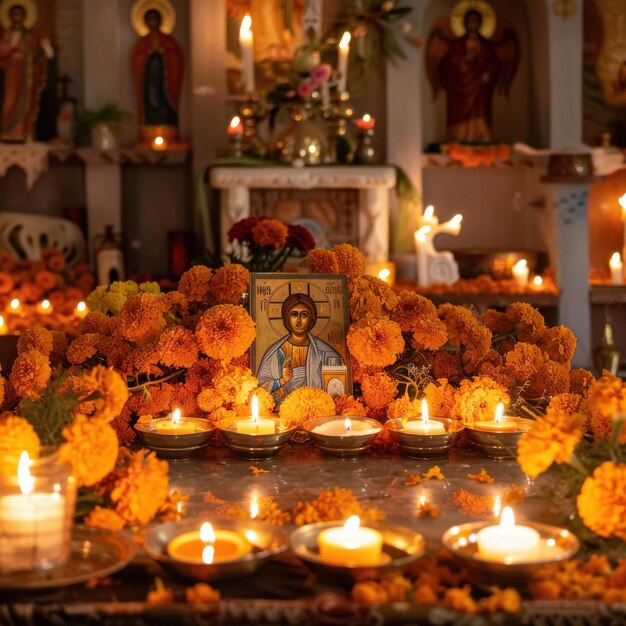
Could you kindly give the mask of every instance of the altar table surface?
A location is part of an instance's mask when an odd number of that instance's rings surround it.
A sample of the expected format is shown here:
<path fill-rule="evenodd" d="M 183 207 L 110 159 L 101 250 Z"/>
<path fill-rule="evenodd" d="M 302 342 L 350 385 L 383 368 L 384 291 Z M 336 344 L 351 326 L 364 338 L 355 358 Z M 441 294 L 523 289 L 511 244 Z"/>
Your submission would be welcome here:
<path fill-rule="evenodd" d="M 223 595 L 218 610 L 177 603 L 169 606 L 146 606 L 146 593 L 153 588 L 156 575 L 177 592 L 194 583 L 171 575 L 146 556 L 139 547 L 131 564 L 101 585 L 89 589 L 83 584 L 58 589 L 34 592 L 0 590 L 0 624 L 48 624 L 254 624 L 261 623 L 302 624 L 484 624 L 626 624 L 626 607 L 609 608 L 596 602 L 544 602 L 525 600 L 523 613 L 512 616 L 462 616 L 446 608 L 401 603 L 379 607 L 357 607 L 349 602 L 349 589 L 332 588 L 315 578 L 289 551 L 249 578 L 212 583 Z M 385 511 L 387 521 L 416 529 L 425 537 L 430 552 L 439 551 L 441 535 L 449 526 L 477 520 L 461 514 L 451 498 L 458 488 L 486 495 L 498 495 L 513 484 L 521 486 L 527 499 L 514 507 L 518 520 L 532 520 L 563 525 L 572 504 L 563 506 L 555 495 L 554 479 L 548 474 L 533 482 L 523 475 L 514 460 L 490 460 L 468 451 L 456 451 L 446 460 L 414 460 L 390 452 L 372 452 L 358 460 L 339 460 L 325 457 L 312 445 L 290 444 L 274 459 L 266 461 L 237 460 L 226 448 L 208 448 L 201 458 L 170 463 L 171 486 L 190 496 L 187 506 L 191 515 L 211 514 L 219 505 L 204 502 L 206 493 L 233 504 L 248 505 L 252 496 L 272 496 L 283 511 L 292 509 L 298 501 L 313 500 L 323 488 L 348 487 L 365 507 L 374 506 Z M 438 463 L 446 479 L 425 481 L 417 486 L 405 486 L 411 474 L 422 474 Z M 420 494 L 442 511 L 438 519 L 416 517 Z M 467 478 L 467 473 L 479 473 L 482 467 L 496 480 L 491 484 L 482 484 Z M 254 476 L 249 466 L 253 465 L 269 471 Z"/>

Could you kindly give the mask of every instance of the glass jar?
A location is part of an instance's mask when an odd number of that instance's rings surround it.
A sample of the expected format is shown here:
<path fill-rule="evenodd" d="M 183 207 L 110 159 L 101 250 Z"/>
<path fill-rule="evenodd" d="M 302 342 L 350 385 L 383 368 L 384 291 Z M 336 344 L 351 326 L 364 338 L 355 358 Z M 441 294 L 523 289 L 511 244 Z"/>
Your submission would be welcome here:
<path fill-rule="evenodd" d="M 318 165 L 323 163 L 328 153 L 328 140 L 325 129 L 316 123 L 313 110 L 304 105 L 299 107 L 295 107 L 290 110 L 291 122 L 281 134 L 277 142 L 280 160 L 285 163 L 294 164 L 300 163 L 304 165 Z"/>
<path fill-rule="evenodd" d="M 4 464 L 0 480 L 0 573 L 4 574 L 12 572 L 37 569 L 49 569 L 64 563 L 69 554 L 76 497 L 76 481 L 72 475 L 70 466 L 59 461 L 58 453 L 44 450 L 41 458 L 27 462 L 28 470 L 24 476 L 16 467 L 14 459 L 12 464 Z M 3 470 L 11 465 L 11 469 Z"/>

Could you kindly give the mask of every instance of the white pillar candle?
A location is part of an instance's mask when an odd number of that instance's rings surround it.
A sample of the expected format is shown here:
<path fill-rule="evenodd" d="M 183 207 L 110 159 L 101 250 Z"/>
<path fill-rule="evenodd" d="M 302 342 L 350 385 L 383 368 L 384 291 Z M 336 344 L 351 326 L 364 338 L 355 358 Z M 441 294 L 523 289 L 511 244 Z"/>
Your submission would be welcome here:
<path fill-rule="evenodd" d="M 529 278 L 529 268 L 526 259 L 521 259 L 514 265 L 512 271 L 514 279 L 518 286 L 523 289 L 527 287 Z"/>
<path fill-rule="evenodd" d="M 251 16 L 245 15 L 242 21 L 239 34 L 239 40 L 243 79 L 244 89 L 246 93 L 253 93 L 255 90 L 254 67 L 253 48 L 253 36 L 251 28 Z"/>
<path fill-rule="evenodd" d="M 611 257 L 609 264 L 611 275 L 611 281 L 613 285 L 619 285 L 623 284 L 623 263 L 620 257 L 619 252 L 615 252 Z"/>
<path fill-rule="evenodd" d="M 429 226 L 424 226 L 414 232 L 416 250 L 417 268 L 417 282 L 420 287 L 427 287 L 429 283 L 428 278 L 428 264 L 427 237 L 433 227 Z"/>
<path fill-rule="evenodd" d="M 338 92 L 341 93 L 346 91 L 347 85 L 348 60 L 350 48 L 350 43 L 351 35 L 347 30 L 343 35 L 338 46 L 338 63 L 337 67 L 338 81 Z"/>

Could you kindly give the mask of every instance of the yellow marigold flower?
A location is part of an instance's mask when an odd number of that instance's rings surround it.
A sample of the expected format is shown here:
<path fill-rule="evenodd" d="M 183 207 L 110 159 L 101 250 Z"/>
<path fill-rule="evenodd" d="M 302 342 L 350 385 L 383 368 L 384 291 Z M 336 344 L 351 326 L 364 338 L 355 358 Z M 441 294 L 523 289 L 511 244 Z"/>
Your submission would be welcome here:
<path fill-rule="evenodd" d="M 476 376 L 471 379 L 462 380 L 456 397 L 456 401 L 453 410 L 453 416 L 462 419 L 464 424 L 472 426 L 475 421 L 493 419 L 497 406 L 501 402 L 506 405 L 510 402 L 510 398 L 505 389 L 492 379 L 482 376 Z"/>
<path fill-rule="evenodd" d="M 115 467 L 118 455 L 119 447 L 118 439 L 115 431 L 109 424 L 102 420 L 89 418 L 83 415 L 77 415 L 72 423 L 63 429 L 62 435 L 66 442 L 60 446 L 59 455 L 61 460 L 70 464 L 73 468 L 73 473 L 77 481 L 78 486 L 93 486 L 107 476 Z"/>
<path fill-rule="evenodd" d="M 424 396 L 428 405 L 430 413 L 433 417 L 449 418 L 453 418 L 453 411 L 456 401 L 456 396 L 457 392 L 456 388 L 449 384 L 447 378 L 437 379 L 436 383 L 429 383 L 424 390 Z"/>
<path fill-rule="evenodd" d="M 163 315 L 165 311 L 165 302 L 162 297 L 149 293 L 139 293 L 128 297 L 119 315 L 119 328 L 123 337 L 135 343 L 140 344 L 150 341 L 156 338 L 165 326 L 166 322 Z"/>
<path fill-rule="evenodd" d="M 279 415 L 284 424 L 289 427 L 297 426 L 310 419 L 316 417 L 322 417 L 335 415 L 335 404 L 333 398 L 327 393 L 320 389 L 305 386 L 297 388 L 287 396 L 280 406 L 279 411 Z"/>
<path fill-rule="evenodd" d="M 581 368 L 575 368 L 570 371 L 570 392 L 578 394 L 584 397 L 587 397 L 588 390 L 590 386 L 596 379 L 594 375 L 588 370 Z"/>
<path fill-rule="evenodd" d="M 91 527 L 98 528 L 115 532 L 120 531 L 126 526 L 126 520 L 113 510 L 101 507 L 102 506 L 96 506 L 85 518 L 84 522 L 86 526 Z"/>
<path fill-rule="evenodd" d="M 51 332 L 45 328 L 40 326 L 36 326 L 23 331 L 18 340 L 17 345 L 18 355 L 35 350 L 46 356 L 50 356 L 53 349 L 53 336 Z"/>
<path fill-rule="evenodd" d="M 168 367 L 181 368 L 189 368 L 194 364 L 198 356 L 198 345 L 195 337 L 192 331 L 181 326 L 176 325 L 168 328 L 160 335 L 156 345 L 157 358 L 160 363 Z"/>
<path fill-rule="evenodd" d="M 350 292 L 349 307 L 351 319 L 356 321 L 368 315 L 372 317 L 380 317 L 384 315 L 389 315 L 394 309 L 398 302 L 398 297 L 393 291 L 387 283 L 374 276 L 365 275 L 357 278 L 352 281 L 350 287 Z"/>
<path fill-rule="evenodd" d="M 371 375 L 366 375 L 363 379 L 361 385 L 364 402 L 369 407 L 375 409 L 385 409 L 395 397 L 397 393 L 397 384 L 387 373 L 381 372 Z"/>
<path fill-rule="evenodd" d="M 260 220 L 253 227 L 251 232 L 253 244 L 262 247 L 270 247 L 276 250 L 285 246 L 287 241 L 288 229 L 287 225 L 280 221 L 275 219 L 268 218 Z"/>
<path fill-rule="evenodd" d="M 246 292 L 250 278 L 250 273 L 246 268 L 239 264 L 228 264 L 216 270 L 209 285 L 209 295 L 210 301 L 216 304 L 229 304 L 238 305 L 241 300 L 242 294 Z"/>
<path fill-rule="evenodd" d="M 228 304 L 214 306 L 204 312 L 198 322 L 196 329 L 196 337 L 201 350 L 209 357 L 227 362 L 243 354 L 251 345 L 255 337 L 255 325 L 250 316 L 242 307 Z"/>
<path fill-rule="evenodd" d="M 331 251 L 335 257 L 337 261 L 339 272 L 345 274 L 350 279 L 354 279 L 365 273 L 366 264 L 364 255 L 355 247 L 350 244 L 338 244 L 333 247 Z"/>
<path fill-rule="evenodd" d="M 19 397 L 30 398 L 34 399 L 38 398 L 50 379 L 52 371 L 50 365 L 48 357 L 33 349 L 32 351 L 21 354 L 15 359 L 11 373 L 9 377 L 9 382 L 14 391 Z"/>
<path fill-rule="evenodd" d="M 101 338 L 101 335 L 93 333 L 86 333 L 76 338 L 69 346 L 66 353 L 66 357 L 69 362 L 74 365 L 80 365 L 97 353 L 98 349 L 98 344 Z"/>
<path fill-rule="evenodd" d="M 517 331 L 519 340 L 531 343 L 537 343 L 546 331 L 545 322 L 544 318 L 538 310 L 527 303 L 521 302 L 515 302 L 507 307 L 506 312 L 506 317 L 514 324 Z"/>
<path fill-rule="evenodd" d="M 207 300 L 209 291 L 210 282 L 214 272 L 209 268 L 203 265 L 196 265 L 182 275 L 178 287 L 178 291 L 184 295 L 191 302 L 199 302 Z"/>
<path fill-rule="evenodd" d="M 508 352 L 505 357 L 505 362 L 516 381 L 521 382 L 528 381 L 533 375 L 537 373 L 545 361 L 542 351 L 536 345 L 518 341 L 513 350 Z"/>
<path fill-rule="evenodd" d="M 580 413 L 570 415 L 562 412 L 548 411 L 546 415 L 535 420 L 530 429 L 521 436 L 517 445 L 517 460 L 523 472 L 531 478 L 535 478 L 544 472 L 554 463 L 568 462 L 584 433 L 585 416 Z"/>
<path fill-rule="evenodd" d="M 582 408 L 583 400 L 582 396 L 574 393 L 563 393 L 553 396 L 548 406 L 548 411 L 572 414 L 581 412 Z"/>
<path fill-rule="evenodd" d="M 537 372 L 530 378 L 529 383 L 523 390 L 523 395 L 528 398 L 539 398 L 543 396 L 551 396 L 568 392 L 570 387 L 569 380 L 569 372 L 565 365 L 547 359 L 541 366 Z"/>
<path fill-rule="evenodd" d="M 0 468 L 5 474 L 14 473 L 16 470 L 20 455 L 22 451 L 28 452 L 30 458 L 37 458 L 41 447 L 40 440 L 33 427 L 27 420 L 22 417 L 12 415 L 8 413 L 4 413 L 0 418 Z"/>
<path fill-rule="evenodd" d="M 404 349 L 404 342 L 399 324 L 383 317 L 372 321 L 365 319 L 351 325 L 347 335 L 347 344 L 351 354 L 364 365 L 385 367 L 394 363 L 397 357 Z"/>
<path fill-rule="evenodd" d="M 159 460 L 153 452 L 149 453 L 145 450 L 140 450 L 133 454 L 127 466 L 118 473 L 113 488 L 110 493 L 110 498 L 115 505 L 115 509 L 130 525 L 145 525 L 153 519 L 168 497 L 169 483 L 167 462 Z"/>
<path fill-rule="evenodd" d="M 96 411 L 91 417 L 96 418 L 109 422 L 120 414 L 129 396 L 129 392 L 125 382 L 118 372 L 111 368 L 107 368 L 103 366 L 96 366 L 89 372 L 82 377 L 83 384 L 90 395 L 96 393 L 97 397 L 89 399 L 95 404 Z"/>
<path fill-rule="evenodd" d="M 587 527 L 602 537 L 616 537 L 622 540 L 626 540 L 626 464 L 606 461 L 594 470 L 593 475 L 585 480 L 577 500 L 577 506 L 580 517 Z"/>
<path fill-rule="evenodd" d="M 252 391 L 257 389 L 258 385 L 258 381 L 252 374 L 248 368 L 227 364 L 223 369 L 216 374 L 213 382 L 216 393 L 220 396 L 224 405 L 234 405 L 246 403 Z"/>
<path fill-rule="evenodd" d="M 421 403 L 417 399 L 411 400 L 406 392 L 402 397 L 392 401 L 387 408 L 387 418 L 390 419 L 402 418 L 407 420 L 421 417 Z"/>
<path fill-rule="evenodd" d="M 576 349 L 577 340 L 573 332 L 565 326 L 561 325 L 547 329 L 540 339 L 538 345 L 547 355 L 550 359 L 564 365 L 569 365 Z"/>
<path fill-rule="evenodd" d="M 334 397 L 335 407 L 335 412 L 337 415 L 354 416 L 366 416 L 367 414 L 365 408 L 360 400 L 353 398 L 355 397 L 344 394 Z"/>
<path fill-rule="evenodd" d="M 323 248 L 315 248 L 309 252 L 301 264 L 313 273 L 328 274 L 339 274 L 339 265 L 336 257 L 330 250 Z"/>

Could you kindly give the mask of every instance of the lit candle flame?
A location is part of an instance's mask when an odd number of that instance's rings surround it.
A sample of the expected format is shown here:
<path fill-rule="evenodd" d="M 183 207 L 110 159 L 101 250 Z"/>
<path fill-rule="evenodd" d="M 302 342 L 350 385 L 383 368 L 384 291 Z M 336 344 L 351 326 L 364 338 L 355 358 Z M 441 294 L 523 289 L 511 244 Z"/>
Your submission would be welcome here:
<path fill-rule="evenodd" d="M 254 496 L 251 500 L 250 507 L 250 517 L 251 519 L 255 519 L 258 517 L 259 513 L 259 508 L 258 499 Z"/>
<path fill-rule="evenodd" d="M 371 119 L 371 115 L 367 113 L 365 113 L 362 117 L 362 121 L 367 123 L 370 122 Z"/>
<path fill-rule="evenodd" d="M 501 500 L 500 496 L 496 496 L 494 502 L 493 511 L 494 515 L 497 519 L 500 515 L 501 511 Z"/>
<path fill-rule="evenodd" d="M 537 287 L 538 287 L 542 286 L 543 282 L 543 280 L 541 276 L 535 276 L 533 279 L 533 284 Z"/>
<path fill-rule="evenodd" d="M 209 522 L 206 522 L 201 525 L 200 532 L 200 540 L 204 543 L 215 543 L 216 539 L 214 530 L 212 526 Z"/>
<path fill-rule="evenodd" d="M 391 270 L 388 268 L 382 268 L 378 273 L 378 277 L 379 279 L 384 281 L 388 280 L 391 274 Z"/>
<path fill-rule="evenodd" d="M 80 301 L 77 305 L 76 308 L 79 313 L 82 313 L 86 311 L 87 306 L 85 302 L 84 301 Z"/>
<path fill-rule="evenodd" d="M 420 495 L 419 498 L 419 505 L 420 507 L 424 507 L 426 503 L 426 500 L 424 495 Z"/>
<path fill-rule="evenodd" d="M 251 422 L 257 423 L 259 419 L 259 403 L 258 398 L 256 394 L 254 394 L 251 401 Z"/>
<path fill-rule="evenodd" d="M 22 451 L 19 459 L 17 473 L 19 487 L 23 495 L 28 495 L 33 492 L 34 485 L 34 481 L 31 475 L 29 467 L 30 461 L 29 456 L 27 451 Z"/>
<path fill-rule="evenodd" d="M 343 529 L 347 534 L 353 534 L 359 529 L 360 525 L 360 519 L 358 515 L 353 515 L 348 518 L 344 524 Z"/>
<path fill-rule="evenodd" d="M 624 193 L 619 199 L 618 201 L 622 209 L 622 218 L 626 220 L 626 193 Z"/>
<path fill-rule="evenodd" d="M 350 32 L 346 31 L 343 34 L 339 44 L 339 47 L 344 49 L 348 47 L 351 39 L 351 35 Z"/>
<path fill-rule="evenodd" d="M 180 423 L 181 419 L 181 410 L 177 408 L 173 411 L 172 418 L 172 420 L 171 420 L 174 425 L 178 425 Z"/>
<path fill-rule="evenodd" d="M 44 310 L 48 310 L 51 306 L 51 304 L 49 300 L 45 299 L 41 302 L 41 308 Z"/>
<path fill-rule="evenodd" d="M 15 310 L 19 309 L 20 306 L 20 302 L 18 298 L 13 298 L 10 303 L 10 308 Z"/>
<path fill-rule="evenodd" d="M 250 15 L 246 14 L 242 20 L 240 28 L 240 37 L 246 37 L 250 35 L 252 21 Z"/>
<path fill-rule="evenodd" d="M 240 125 L 241 121 L 239 116 L 234 116 L 231 120 L 229 126 L 233 129 L 235 129 Z"/>
<path fill-rule="evenodd" d="M 4 326 L 5 322 L 4 318 L 1 314 L 0 316 L 0 326 Z"/>
<path fill-rule="evenodd" d="M 308 150 L 310 154 L 315 154 L 317 150 L 317 149 L 315 144 L 311 144 L 308 146 Z"/>
<path fill-rule="evenodd" d="M 344 422 L 344 426 L 346 431 L 349 432 L 352 430 L 352 424 L 350 418 L 346 418 Z"/>
<path fill-rule="evenodd" d="M 614 252 L 610 259 L 609 264 L 610 268 L 615 269 L 619 269 L 623 266 L 622 265 L 620 254 L 619 252 Z"/>
<path fill-rule="evenodd" d="M 500 525 L 505 528 L 510 529 L 515 525 L 515 518 L 514 513 L 511 507 L 507 506 L 503 508 L 502 513 L 500 519 Z"/>
<path fill-rule="evenodd" d="M 213 564 L 215 550 L 213 545 L 207 545 L 203 548 L 202 555 L 202 559 L 203 563 L 208 564 Z"/>
<path fill-rule="evenodd" d="M 154 140 L 154 144 L 158 146 L 162 146 L 164 143 L 164 138 L 161 136 L 157 136 Z"/>
<path fill-rule="evenodd" d="M 513 268 L 513 271 L 520 272 L 526 269 L 527 265 L 527 261 L 526 259 L 522 259 L 515 263 L 515 264 Z"/>
<path fill-rule="evenodd" d="M 424 211 L 424 213 L 423 217 L 428 220 L 433 218 L 434 214 L 434 206 L 432 205 L 428 205 Z"/>
<path fill-rule="evenodd" d="M 429 413 L 426 398 L 423 398 L 421 403 L 422 421 L 426 424 L 429 420 Z"/>
<path fill-rule="evenodd" d="M 501 401 L 497 406 L 495 412 L 494 421 L 498 423 L 502 421 L 504 413 L 504 405 Z"/>

